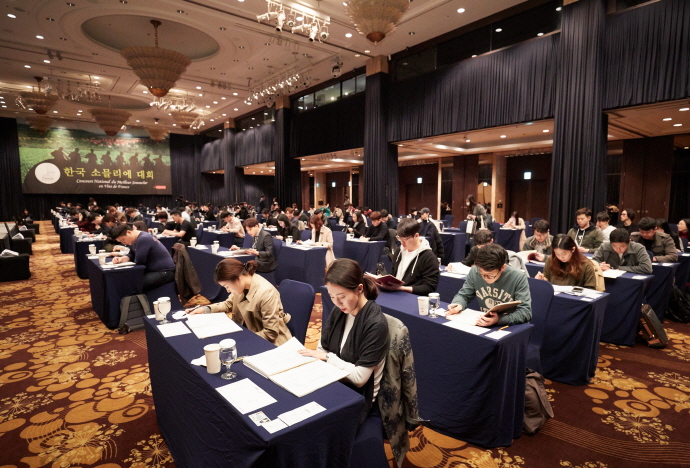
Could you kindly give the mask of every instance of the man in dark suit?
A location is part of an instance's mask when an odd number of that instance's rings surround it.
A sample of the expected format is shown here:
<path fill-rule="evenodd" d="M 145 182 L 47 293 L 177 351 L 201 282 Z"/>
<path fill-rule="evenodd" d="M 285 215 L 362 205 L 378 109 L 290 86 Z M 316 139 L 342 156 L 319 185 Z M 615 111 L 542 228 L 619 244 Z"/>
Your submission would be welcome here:
<path fill-rule="evenodd" d="M 273 242 L 273 236 L 260 228 L 257 218 L 250 218 L 245 221 L 244 226 L 245 232 L 250 235 L 253 239 L 252 247 L 245 250 L 248 254 L 256 256 L 257 268 L 256 272 L 267 273 L 276 269 L 277 265 L 277 261 L 274 253 Z M 238 246 L 233 245 L 230 250 L 240 250 Z"/>

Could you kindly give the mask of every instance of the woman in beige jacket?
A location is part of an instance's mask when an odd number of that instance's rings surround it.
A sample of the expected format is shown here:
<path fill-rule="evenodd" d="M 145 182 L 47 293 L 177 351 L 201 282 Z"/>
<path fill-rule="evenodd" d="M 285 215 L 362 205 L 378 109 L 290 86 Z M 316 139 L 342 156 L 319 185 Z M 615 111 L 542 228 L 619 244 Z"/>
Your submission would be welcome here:
<path fill-rule="evenodd" d="M 292 336 L 286 324 L 290 321 L 290 315 L 284 312 L 278 291 L 265 279 L 259 275 L 254 274 L 257 266 L 256 261 L 250 261 L 245 264 L 236 259 L 223 259 L 217 266 L 215 273 L 215 281 L 226 289 L 230 294 L 227 301 L 187 310 L 191 314 L 223 312 L 227 314 L 236 322 L 270 342 L 278 346 L 288 341 Z"/>
<path fill-rule="evenodd" d="M 332 231 L 324 225 L 323 219 L 319 216 L 314 215 L 310 218 L 309 223 L 311 231 L 311 240 L 314 244 L 312 245 L 329 247 L 326 253 L 326 267 L 327 269 L 334 260 L 335 262 L 335 257 L 333 251 L 333 238 Z"/>

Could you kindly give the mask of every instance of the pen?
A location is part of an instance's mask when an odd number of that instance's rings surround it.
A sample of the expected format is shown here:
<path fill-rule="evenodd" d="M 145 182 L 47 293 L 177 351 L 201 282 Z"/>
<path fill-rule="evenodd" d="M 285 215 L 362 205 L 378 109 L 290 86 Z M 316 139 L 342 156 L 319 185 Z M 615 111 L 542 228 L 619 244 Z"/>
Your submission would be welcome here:
<path fill-rule="evenodd" d="M 500 327 L 499 331 L 502 330 L 503 330 L 509 327 L 510 326 L 505 326 L 501 328 Z"/>

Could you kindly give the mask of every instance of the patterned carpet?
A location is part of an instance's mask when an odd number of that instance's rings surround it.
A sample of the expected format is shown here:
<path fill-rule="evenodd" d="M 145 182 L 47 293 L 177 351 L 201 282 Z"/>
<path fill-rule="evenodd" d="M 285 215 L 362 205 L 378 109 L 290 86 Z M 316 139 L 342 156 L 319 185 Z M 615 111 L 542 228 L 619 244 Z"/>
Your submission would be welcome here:
<path fill-rule="evenodd" d="M 171 467 L 175 464 L 158 430 L 148 374 L 147 354 L 143 331 L 122 336 L 104 327 L 91 309 L 88 283 L 75 275 L 73 256 L 59 254 L 59 240 L 49 223 L 43 221 L 31 261 L 32 280 L 0 284 L 0 467 L 82 467 L 115 468 Z M 485 450 L 421 427 L 414 433 L 405 468 L 538 468 L 545 467 L 600 468 L 624 467 L 629 468 L 690 466 L 690 325 L 667 323 L 670 343 L 665 350 L 653 350 L 639 344 L 631 348 L 601 344 L 598 373 L 591 385 L 578 387 L 548 382 L 547 387 L 556 415 L 536 436 L 523 436 L 507 448 Z M 321 332 L 321 305 L 315 305 L 306 346 L 314 348 Z"/>

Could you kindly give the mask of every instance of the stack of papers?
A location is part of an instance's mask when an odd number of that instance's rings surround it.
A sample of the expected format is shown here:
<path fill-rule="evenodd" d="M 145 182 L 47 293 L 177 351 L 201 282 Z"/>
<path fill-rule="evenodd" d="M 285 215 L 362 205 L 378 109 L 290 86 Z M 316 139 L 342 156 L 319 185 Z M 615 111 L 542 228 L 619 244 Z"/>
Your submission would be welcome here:
<path fill-rule="evenodd" d="M 603 271 L 603 276 L 606 278 L 617 278 L 621 276 L 626 273 L 626 271 L 620 270 L 608 269 L 610 270 Z"/>
<path fill-rule="evenodd" d="M 301 349 L 307 349 L 294 337 L 279 347 L 253 356 L 246 357 L 243 362 L 245 366 L 268 378 L 288 391 L 299 397 L 303 396 L 348 376 L 349 372 L 341 370 L 318 359 L 300 355 L 297 351 Z"/>
<path fill-rule="evenodd" d="M 472 267 L 467 266 L 464 264 L 460 262 L 452 262 L 447 265 L 452 269 L 452 272 L 448 272 L 448 273 L 452 273 L 464 275 L 470 274 L 469 273 Z"/>
<path fill-rule="evenodd" d="M 484 315 L 481 311 L 477 311 L 472 309 L 464 309 L 461 313 L 452 315 L 446 315 L 447 319 L 455 322 L 474 326 L 479 318 Z"/>
<path fill-rule="evenodd" d="M 185 326 L 183 322 L 174 322 L 157 326 L 162 335 L 166 338 L 191 333 L 189 329 Z"/>
<path fill-rule="evenodd" d="M 249 379 L 245 378 L 236 382 L 217 388 L 217 391 L 242 414 L 246 414 L 274 403 L 277 401 Z"/>
<path fill-rule="evenodd" d="M 199 314 L 187 316 L 187 324 L 197 337 L 201 339 L 235 332 L 242 331 L 242 328 L 224 313 L 213 313 L 209 314 Z"/>
<path fill-rule="evenodd" d="M 111 269 L 126 266 L 130 266 L 137 265 L 133 262 L 122 262 L 124 263 L 120 263 L 116 264 L 110 263 L 103 265 L 102 264 L 102 268 L 107 269 Z"/>

